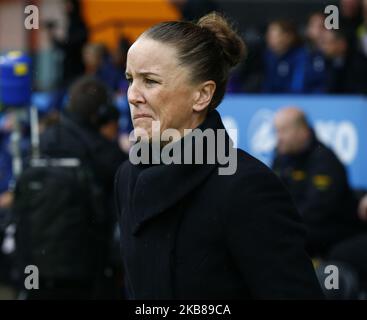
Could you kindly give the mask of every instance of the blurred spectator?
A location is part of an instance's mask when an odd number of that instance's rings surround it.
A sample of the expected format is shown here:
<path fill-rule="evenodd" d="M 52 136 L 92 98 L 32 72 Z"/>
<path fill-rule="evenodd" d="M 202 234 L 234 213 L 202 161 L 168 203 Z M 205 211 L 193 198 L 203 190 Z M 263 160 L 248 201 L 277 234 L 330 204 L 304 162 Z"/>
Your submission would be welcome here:
<path fill-rule="evenodd" d="M 363 227 L 357 217 L 357 202 L 349 185 L 345 168 L 335 154 L 318 140 L 305 115 L 301 110 L 295 107 L 289 107 L 280 110 L 276 115 L 275 122 L 277 137 L 277 147 L 276 154 L 273 164 L 273 168 L 288 188 L 307 227 L 308 235 L 306 240 L 308 252 L 312 256 L 323 256 L 334 245 L 350 236 L 363 231 Z"/>
<path fill-rule="evenodd" d="M 326 30 L 323 32 L 322 51 L 328 59 L 327 64 L 328 73 L 327 78 L 327 91 L 330 93 L 367 93 L 367 58 L 360 53 L 353 50 L 349 47 L 346 35 L 341 30 Z"/>
<path fill-rule="evenodd" d="M 83 60 L 85 67 L 85 74 L 91 76 L 95 77 L 101 81 L 114 93 L 118 91 L 120 85 L 123 72 L 115 67 L 111 58 L 107 50 L 103 44 L 91 44 L 86 45 L 83 49 Z"/>
<path fill-rule="evenodd" d="M 119 42 L 118 46 L 112 55 L 112 59 L 115 67 L 120 77 L 119 88 L 115 97 L 115 102 L 120 112 L 119 127 L 119 144 L 122 149 L 123 150 L 128 153 L 132 142 L 129 141 L 129 135 L 133 129 L 129 105 L 127 99 L 127 92 L 129 84 L 126 79 L 125 74 L 127 54 L 130 44 L 128 40 L 122 37 Z"/>
<path fill-rule="evenodd" d="M 304 77 L 306 56 L 304 48 L 301 45 L 301 41 L 296 28 L 291 22 L 280 20 L 269 24 L 266 36 L 267 48 L 264 54 L 265 76 L 263 86 L 263 91 L 267 93 L 301 93 L 304 89 Z"/>
<path fill-rule="evenodd" d="M 126 65 L 127 53 L 130 46 L 130 44 L 128 40 L 124 38 L 120 38 L 118 45 L 112 54 L 112 61 L 115 68 L 116 69 L 119 76 L 118 94 L 122 94 L 126 96 L 128 87 L 128 81 L 126 80 L 125 73 Z"/>
<path fill-rule="evenodd" d="M 196 20 L 208 13 L 214 11 L 218 11 L 218 5 L 215 1 L 211 0 L 170 0 L 171 4 L 172 4 L 181 12 L 183 20 L 189 21 Z"/>
<path fill-rule="evenodd" d="M 40 289 L 27 292 L 27 299 L 75 299 L 114 298 L 118 297 L 115 279 L 115 269 L 111 262 L 115 218 L 112 194 L 114 175 L 118 167 L 127 157 L 118 147 L 115 122 L 119 112 L 111 105 L 107 89 L 101 82 L 92 77 L 86 77 L 76 80 L 70 90 L 70 98 L 67 108 L 56 125 L 50 127 L 40 136 L 41 156 L 48 158 L 78 158 L 84 166 L 77 169 L 80 177 L 89 177 L 88 186 L 70 186 L 70 171 L 67 175 L 62 167 L 55 176 L 53 167 L 43 169 L 42 173 L 37 173 L 38 168 L 26 170 L 19 180 L 15 192 L 15 204 L 14 209 L 17 219 L 17 245 L 19 250 L 20 266 L 30 261 L 43 269 L 40 275 Z M 37 196 L 43 198 L 42 202 L 37 204 L 37 197 L 33 197 L 31 188 L 28 179 L 40 179 L 48 173 L 46 182 L 48 187 L 37 191 Z M 56 195 L 52 187 L 60 190 Z M 53 210 L 47 210 L 48 206 L 52 206 Z"/>
<path fill-rule="evenodd" d="M 84 71 L 84 67 L 82 59 L 82 49 L 88 38 L 88 31 L 85 23 L 81 15 L 80 0 L 64 0 L 68 24 L 66 35 L 64 39 L 60 39 L 56 34 L 56 24 L 52 21 L 48 21 L 45 25 L 54 46 L 63 53 L 63 72 L 61 88 L 66 89 L 78 76 L 82 75 Z M 64 91 L 61 91 L 58 103 L 60 108 L 63 99 Z"/>
<path fill-rule="evenodd" d="M 130 44 L 126 39 L 121 38 L 118 45 L 111 55 L 108 54 L 106 48 L 101 44 L 87 44 L 83 50 L 83 58 L 86 68 L 85 73 L 90 76 L 94 76 L 106 85 L 114 95 L 114 99 L 119 110 L 120 118 L 118 123 L 119 127 L 119 144 L 125 152 L 128 152 L 130 146 L 130 142 L 128 139 L 130 132 L 133 130 L 130 113 L 127 100 L 127 95 L 128 83 L 125 77 L 126 60 L 127 54 Z"/>
<path fill-rule="evenodd" d="M 346 263 L 350 266 L 357 272 L 360 282 L 360 290 L 363 295 L 365 300 L 367 293 L 367 231 L 366 233 L 349 238 L 333 247 L 328 256 L 326 261 L 335 261 L 339 262 Z M 366 223 L 367 221 L 367 193 L 362 198 L 359 203 L 358 210 L 358 215 L 360 219 Z"/>
<path fill-rule="evenodd" d="M 83 61 L 85 68 L 85 73 L 88 75 L 95 75 L 100 67 L 103 61 L 104 50 L 102 44 L 88 44 L 84 46 L 83 51 Z"/>
<path fill-rule="evenodd" d="M 307 43 L 314 49 L 319 50 L 320 50 L 322 42 L 322 34 L 324 30 L 326 30 L 324 26 L 325 16 L 322 12 L 315 12 L 310 15 L 306 28 L 306 33 L 305 31 Z"/>
<path fill-rule="evenodd" d="M 102 136 L 108 140 L 114 142 L 112 141 L 117 142 L 118 138 L 119 128 L 119 118 L 120 114 L 117 108 L 111 105 L 104 109 L 99 115 L 100 120 L 99 131 Z"/>
<path fill-rule="evenodd" d="M 326 64 L 324 56 L 321 50 L 322 36 L 324 29 L 325 31 L 324 22 L 325 18 L 324 14 L 320 12 L 316 12 L 309 17 L 306 29 L 306 38 L 307 42 L 306 49 L 306 62 L 304 80 L 304 93 L 324 93 L 326 90 L 326 75 L 327 77 L 326 68 Z"/>
<path fill-rule="evenodd" d="M 340 26 L 341 30 L 345 33 L 348 44 L 351 49 L 354 49 L 355 45 L 356 37 L 356 31 L 358 27 L 362 22 L 361 5 L 361 0 L 340 0 Z"/>
<path fill-rule="evenodd" d="M 128 87 L 128 83 L 125 77 L 125 73 L 127 52 L 131 44 L 125 38 L 121 38 L 115 50 L 110 54 L 107 49 L 103 44 L 93 43 L 87 44 L 83 49 L 83 60 L 85 67 L 85 74 L 87 75 L 94 76 L 103 82 L 109 87 L 114 95 L 121 95 L 126 96 Z"/>
<path fill-rule="evenodd" d="M 264 72 L 263 59 L 263 44 L 250 44 L 247 48 L 247 55 L 245 59 L 233 72 L 229 80 L 229 83 L 227 87 L 227 92 L 236 93 L 258 93 L 262 91 L 263 77 Z"/>

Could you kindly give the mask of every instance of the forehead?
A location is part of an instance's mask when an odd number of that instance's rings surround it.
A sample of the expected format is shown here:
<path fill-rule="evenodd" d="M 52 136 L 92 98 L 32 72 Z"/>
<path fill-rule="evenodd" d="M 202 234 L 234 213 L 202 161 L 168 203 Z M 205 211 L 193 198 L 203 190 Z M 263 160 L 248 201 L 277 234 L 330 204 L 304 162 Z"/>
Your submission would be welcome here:
<path fill-rule="evenodd" d="M 276 127 L 290 127 L 294 124 L 295 120 L 295 115 L 290 112 L 287 112 L 281 111 L 277 113 L 274 118 L 274 123 Z"/>
<path fill-rule="evenodd" d="M 177 57 L 177 51 L 173 46 L 167 45 L 161 42 L 147 38 L 141 37 L 131 46 L 128 52 L 127 57 L 127 70 L 130 72 L 137 72 L 141 71 L 148 72 L 154 72 L 159 74 L 163 74 L 179 68 Z"/>

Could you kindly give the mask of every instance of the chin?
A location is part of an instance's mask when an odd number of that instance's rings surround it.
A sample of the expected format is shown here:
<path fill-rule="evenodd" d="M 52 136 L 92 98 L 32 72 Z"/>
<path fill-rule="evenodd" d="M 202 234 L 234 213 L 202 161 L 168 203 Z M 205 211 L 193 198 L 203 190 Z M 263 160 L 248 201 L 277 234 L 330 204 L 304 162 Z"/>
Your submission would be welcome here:
<path fill-rule="evenodd" d="M 135 138 L 141 137 L 142 141 L 149 141 L 151 138 L 151 127 L 142 126 L 140 125 L 135 125 L 134 123 L 134 134 Z"/>
<path fill-rule="evenodd" d="M 150 118 L 138 118 L 140 119 L 136 119 L 133 121 L 133 125 L 135 129 L 144 130 L 148 132 L 151 131 L 152 125 L 152 121 L 154 121 Z"/>

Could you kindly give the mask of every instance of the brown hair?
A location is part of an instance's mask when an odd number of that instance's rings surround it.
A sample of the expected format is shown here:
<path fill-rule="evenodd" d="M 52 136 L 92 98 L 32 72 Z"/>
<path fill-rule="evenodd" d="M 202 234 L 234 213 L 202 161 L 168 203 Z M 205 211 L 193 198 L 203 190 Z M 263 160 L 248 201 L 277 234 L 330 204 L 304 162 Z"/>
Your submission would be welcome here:
<path fill-rule="evenodd" d="M 67 110 L 73 114 L 78 117 L 79 120 L 86 124 L 94 126 L 98 125 L 100 111 L 110 100 L 109 92 L 106 86 L 99 80 L 94 77 L 90 76 L 82 76 L 75 81 L 70 88 L 69 93 L 69 100 Z"/>
<path fill-rule="evenodd" d="M 226 19 L 218 13 L 213 12 L 201 18 L 197 23 L 181 21 L 165 22 L 156 25 L 144 32 L 142 36 L 174 46 L 177 50 L 180 64 L 191 68 L 191 80 L 196 83 L 197 82 L 212 80 L 216 83 L 216 89 L 209 107 L 211 109 L 216 108 L 222 100 L 225 92 L 230 70 L 242 60 L 245 54 L 245 45 L 242 39 L 234 30 Z"/>

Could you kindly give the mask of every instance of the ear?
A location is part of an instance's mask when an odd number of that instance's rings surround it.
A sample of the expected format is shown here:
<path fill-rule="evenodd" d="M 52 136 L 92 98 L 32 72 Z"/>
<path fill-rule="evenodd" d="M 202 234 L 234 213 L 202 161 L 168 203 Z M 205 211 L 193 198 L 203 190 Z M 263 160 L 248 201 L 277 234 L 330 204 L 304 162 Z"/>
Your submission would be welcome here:
<path fill-rule="evenodd" d="M 195 91 L 194 103 L 192 107 L 194 111 L 199 112 L 200 112 L 206 109 L 210 103 L 214 94 L 216 87 L 216 85 L 214 81 L 210 80 L 199 85 L 199 86 L 196 92 Z"/>

